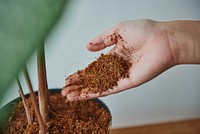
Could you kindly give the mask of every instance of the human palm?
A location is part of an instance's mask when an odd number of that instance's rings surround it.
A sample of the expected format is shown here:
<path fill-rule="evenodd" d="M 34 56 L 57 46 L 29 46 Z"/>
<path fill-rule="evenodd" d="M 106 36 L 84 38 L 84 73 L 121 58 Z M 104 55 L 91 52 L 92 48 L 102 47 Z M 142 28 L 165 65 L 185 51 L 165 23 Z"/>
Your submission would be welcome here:
<path fill-rule="evenodd" d="M 87 46 L 88 50 L 93 51 L 98 51 L 110 46 L 114 44 L 114 46 L 109 53 L 116 53 L 132 63 L 132 65 L 129 71 L 129 78 L 121 78 L 118 82 L 117 86 L 113 87 L 113 89 L 110 89 L 100 94 L 99 93 L 81 94 L 76 93 L 77 86 L 72 84 L 78 82 L 78 74 L 76 73 L 66 78 L 66 85 L 62 91 L 62 95 L 67 97 L 68 100 L 81 100 L 90 98 L 94 98 L 108 95 L 123 91 L 140 85 L 152 79 L 161 73 L 174 65 L 173 55 L 170 47 L 167 32 L 164 28 L 160 27 L 156 22 L 149 20 L 141 20 L 135 21 L 124 22 L 117 25 L 111 29 L 101 34 L 91 41 Z"/>

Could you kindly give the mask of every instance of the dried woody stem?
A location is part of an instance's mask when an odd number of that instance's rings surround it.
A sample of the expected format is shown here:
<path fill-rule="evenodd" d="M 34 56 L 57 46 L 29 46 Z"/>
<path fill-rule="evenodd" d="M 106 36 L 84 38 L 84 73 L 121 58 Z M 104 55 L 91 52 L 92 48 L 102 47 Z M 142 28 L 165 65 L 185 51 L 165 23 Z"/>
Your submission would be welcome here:
<path fill-rule="evenodd" d="M 34 94 L 33 88 L 31 83 L 30 78 L 28 74 L 27 68 L 25 67 L 24 71 L 24 75 L 29 88 L 30 92 L 31 99 L 35 110 L 36 115 L 39 125 L 41 134 L 46 134 L 47 130 L 46 131 L 46 127 L 42 119 L 39 109 L 37 102 L 35 92 Z"/>
<path fill-rule="evenodd" d="M 37 57 L 38 73 L 38 90 L 39 104 L 40 112 L 43 120 L 45 124 L 49 121 L 49 117 L 50 103 L 48 86 L 46 73 L 45 56 L 45 49 L 43 44 L 40 49 L 38 49 Z"/>
<path fill-rule="evenodd" d="M 27 102 L 27 100 L 24 95 L 21 84 L 18 77 L 17 78 L 17 82 L 19 89 L 18 91 L 21 97 L 25 111 L 28 123 L 28 125 L 31 125 L 33 120 L 30 110 L 29 106 Z"/>

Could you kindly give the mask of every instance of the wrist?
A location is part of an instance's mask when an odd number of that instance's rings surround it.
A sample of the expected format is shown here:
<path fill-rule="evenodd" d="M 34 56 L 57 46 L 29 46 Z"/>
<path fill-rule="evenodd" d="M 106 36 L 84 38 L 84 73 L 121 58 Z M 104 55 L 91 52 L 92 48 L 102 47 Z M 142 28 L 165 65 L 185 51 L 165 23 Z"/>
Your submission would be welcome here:
<path fill-rule="evenodd" d="M 174 61 L 173 61 L 175 65 L 180 64 L 200 64 L 200 22 L 198 21 L 171 21 L 169 22 L 165 22 L 164 26 L 165 24 L 166 26 L 168 39 L 170 48 L 171 48 L 171 52 L 173 56 Z"/>

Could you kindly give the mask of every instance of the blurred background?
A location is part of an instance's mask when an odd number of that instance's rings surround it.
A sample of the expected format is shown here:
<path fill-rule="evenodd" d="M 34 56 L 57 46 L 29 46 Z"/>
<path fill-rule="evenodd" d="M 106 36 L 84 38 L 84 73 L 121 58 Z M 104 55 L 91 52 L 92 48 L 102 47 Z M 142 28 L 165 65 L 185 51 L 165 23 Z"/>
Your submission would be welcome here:
<path fill-rule="evenodd" d="M 98 52 L 90 52 L 86 50 L 85 46 L 87 42 L 102 32 L 123 21 L 142 19 L 152 19 L 158 21 L 183 20 L 200 20 L 200 0 L 155 0 L 153 1 L 145 0 L 85 0 L 76 0 L 71 1 L 70 5 L 64 12 L 61 18 L 49 35 L 45 42 L 46 46 L 46 58 L 49 88 L 63 88 L 65 77 L 80 69 L 86 67 L 89 63 L 93 61 L 102 53 L 108 52 L 111 48 Z M 200 118 L 200 65 L 179 65 L 168 70 L 154 79 L 145 84 L 133 89 L 113 95 L 101 98 L 108 106 L 112 114 L 113 120 L 113 128 L 117 128 L 142 125 L 156 123 L 189 119 Z M 33 85 L 34 89 L 37 90 L 37 74 L 36 57 L 34 53 L 28 63 L 28 67 Z M 16 83 L 14 83 L 8 88 L 12 89 L 4 96 L 1 107 L 11 100 L 19 96 L 17 90 L 18 89 Z M 20 77 L 26 94 L 28 91 L 22 77 Z"/>

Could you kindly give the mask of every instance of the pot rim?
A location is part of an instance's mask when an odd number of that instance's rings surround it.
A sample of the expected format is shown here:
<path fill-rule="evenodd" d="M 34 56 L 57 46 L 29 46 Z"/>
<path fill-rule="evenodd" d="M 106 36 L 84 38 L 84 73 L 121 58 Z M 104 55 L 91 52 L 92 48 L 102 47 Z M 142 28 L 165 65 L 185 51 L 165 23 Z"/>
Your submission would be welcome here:
<path fill-rule="evenodd" d="M 5 127 L 6 124 L 4 123 L 7 122 L 9 120 L 10 116 L 11 115 L 14 108 L 21 100 L 21 99 L 22 98 L 18 97 L 14 99 L 9 102 L 2 107 L 0 109 L 0 131 L 1 133 L 1 128 Z M 93 100 L 100 104 L 100 106 L 102 106 L 105 110 L 109 112 L 110 116 L 111 114 L 111 113 L 107 105 L 101 100 L 97 98 L 93 99 L 91 100 Z M 61 88 L 53 88 L 49 89 L 50 94 L 60 93 L 61 92 Z M 30 94 L 28 93 L 26 94 L 25 95 L 26 98 L 30 96 Z M 110 123 L 109 127 L 111 127 L 112 122 L 112 118 L 110 121 Z M 38 91 L 34 91 L 37 95 L 38 95 Z"/>

